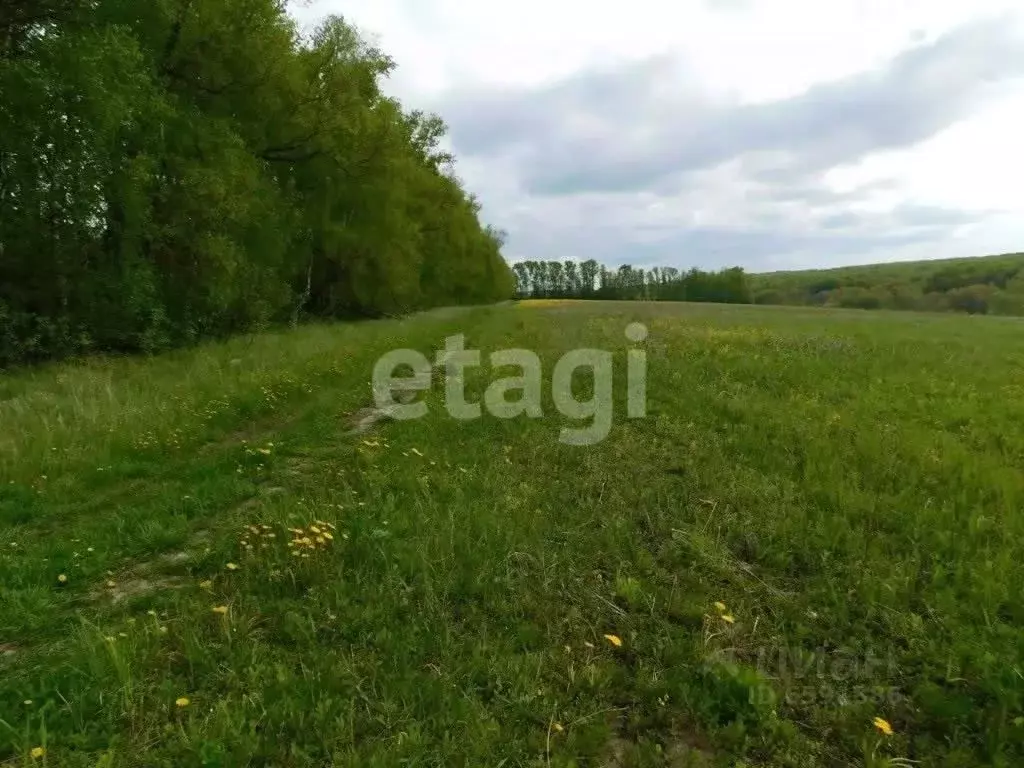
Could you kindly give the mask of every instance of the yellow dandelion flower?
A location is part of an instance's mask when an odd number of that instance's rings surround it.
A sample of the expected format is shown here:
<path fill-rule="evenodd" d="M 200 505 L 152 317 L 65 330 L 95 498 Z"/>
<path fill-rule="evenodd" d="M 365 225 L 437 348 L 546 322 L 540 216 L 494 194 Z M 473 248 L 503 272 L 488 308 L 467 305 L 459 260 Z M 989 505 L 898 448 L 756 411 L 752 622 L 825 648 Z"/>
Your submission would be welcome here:
<path fill-rule="evenodd" d="M 176 699 L 175 704 L 177 707 L 182 708 L 188 707 L 191 703 L 189 698 L 185 697 L 180 697 Z"/>
<path fill-rule="evenodd" d="M 316 541 L 316 543 L 323 545 L 327 543 L 325 537 L 321 536 L 317 536 Z"/>
<path fill-rule="evenodd" d="M 314 534 L 319 534 L 321 533 L 321 529 L 319 527 L 315 526 L 310 526 L 309 531 Z"/>
<path fill-rule="evenodd" d="M 605 634 L 604 637 L 607 641 L 615 647 L 622 647 L 623 642 L 619 636 L 612 634 Z"/>
<path fill-rule="evenodd" d="M 727 610 L 727 605 L 719 601 L 714 603 L 714 606 L 719 613 L 725 613 Z"/>
<path fill-rule="evenodd" d="M 37 759 L 42 757 L 46 754 L 46 750 L 42 746 L 37 746 L 30 751 L 30 755 L 33 759 Z"/>
<path fill-rule="evenodd" d="M 890 723 L 886 720 L 880 717 L 875 717 L 872 721 L 873 726 L 884 735 L 891 736 L 894 732 Z"/>
<path fill-rule="evenodd" d="M 565 731 L 564 726 L 563 726 L 559 723 L 555 722 L 552 726 L 555 731 L 559 733 L 561 733 Z"/>
<path fill-rule="evenodd" d="M 333 541 L 334 537 L 329 531 L 324 531 L 323 534 L 323 538 L 327 539 L 328 540 Z"/>
<path fill-rule="evenodd" d="M 213 613 L 221 615 L 226 615 L 228 612 L 228 606 L 216 606 L 211 609 Z"/>
<path fill-rule="evenodd" d="M 232 571 L 237 570 L 240 568 L 237 564 L 229 562 L 226 566 L 227 569 Z"/>
<path fill-rule="evenodd" d="M 720 617 L 723 621 L 729 624 L 735 624 L 735 617 L 730 614 L 724 614 Z"/>
<path fill-rule="evenodd" d="M 64 574 L 60 574 L 57 579 L 60 584 L 66 584 L 68 580 L 68 577 Z"/>

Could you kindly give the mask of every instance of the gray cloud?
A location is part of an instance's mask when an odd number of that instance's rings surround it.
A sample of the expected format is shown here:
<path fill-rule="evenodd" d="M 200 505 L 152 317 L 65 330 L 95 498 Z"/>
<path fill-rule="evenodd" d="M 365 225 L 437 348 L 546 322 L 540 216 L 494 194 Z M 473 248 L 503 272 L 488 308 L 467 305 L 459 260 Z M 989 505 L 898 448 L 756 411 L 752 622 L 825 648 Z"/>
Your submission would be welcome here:
<path fill-rule="evenodd" d="M 779 227 L 773 220 L 753 218 L 743 227 L 703 226 L 638 225 L 624 230 L 615 222 L 596 219 L 588 226 L 579 226 L 573 221 L 563 221 L 555 217 L 536 219 L 526 216 L 515 223 L 515 259 L 594 259 L 610 264 L 630 263 L 642 267 L 661 265 L 714 268 L 738 265 L 755 270 L 842 261 L 855 262 L 869 253 L 883 259 L 885 254 L 940 238 L 957 227 L 973 223 L 976 217 L 956 210 L 916 205 L 904 205 L 887 212 L 842 211 L 824 216 L 812 227 L 797 229 Z"/>
<path fill-rule="evenodd" d="M 583 191 L 623 191 L 645 189 L 667 177 L 709 168 L 752 152 L 774 153 L 775 167 L 762 169 L 763 178 L 774 173 L 779 183 L 799 174 L 814 174 L 837 165 L 853 162 L 871 153 L 913 146 L 961 120 L 1005 81 L 1024 73 L 1020 43 L 1004 19 L 991 19 L 960 28 L 930 43 L 914 46 L 879 70 L 812 87 L 798 96 L 768 103 L 726 104 L 714 102 L 680 79 L 668 57 L 659 57 L 618 69 L 587 72 L 543 90 L 457 95 L 442 110 L 450 122 L 456 151 L 468 155 L 513 153 L 520 159 L 525 187 L 533 194 L 565 195 Z"/>
<path fill-rule="evenodd" d="M 918 43 L 877 70 L 816 86 L 791 98 L 755 104 L 723 103 L 702 92 L 669 55 L 655 56 L 642 62 L 584 72 L 547 88 L 451 94 L 438 108 L 450 125 L 453 150 L 480 173 L 470 186 L 480 191 L 486 209 L 511 236 L 507 253 L 511 259 L 597 259 L 609 264 L 722 267 L 738 264 L 754 271 L 916 256 L 962 255 L 955 236 L 966 227 L 988 220 L 991 213 L 906 204 L 879 213 L 864 204 L 898 190 L 893 180 L 878 180 L 841 192 L 824 183 L 824 173 L 878 152 L 912 147 L 960 121 L 1024 74 L 1024 57 L 1012 26 L 1000 18 L 963 26 L 934 41 Z"/>

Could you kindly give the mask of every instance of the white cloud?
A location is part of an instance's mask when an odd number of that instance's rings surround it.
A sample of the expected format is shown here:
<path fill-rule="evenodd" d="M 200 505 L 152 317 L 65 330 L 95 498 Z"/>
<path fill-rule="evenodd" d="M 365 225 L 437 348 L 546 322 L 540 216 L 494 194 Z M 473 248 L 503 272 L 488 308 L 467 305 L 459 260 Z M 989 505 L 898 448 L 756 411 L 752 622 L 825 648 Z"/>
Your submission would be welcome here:
<path fill-rule="evenodd" d="M 867 147 L 864 140 L 848 159 L 823 141 L 807 178 L 751 176 L 751 169 L 774 149 L 730 147 L 735 153 L 695 172 L 613 192 L 579 189 L 540 196 L 529 192 L 529 178 L 550 168 L 526 167 L 529 154 L 463 151 L 455 141 L 461 175 L 484 202 L 486 219 L 511 231 L 509 258 L 574 258 L 599 250 L 610 263 L 647 260 L 713 265 L 725 258 L 753 269 L 855 262 L 876 259 L 953 256 L 1024 248 L 1024 197 L 1015 190 L 1024 171 L 1019 137 L 1024 135 L 1024 80 L 1004 85 L 994 99 L 963 101 L 967 112 L 894 146 Z M 509 94 L 558 93 L 558 83 L 585 83 L 589 72 L 636 71 L 642 62 L 657 61 L 646 82 L 648 110 L 618 116 L 619 137 L 656 146 L 679 115 L 671 113 L 682 82 L 696 102 L 720 109 L 761 106 L 776 121 L 776 111 L 799 107 L 810 88 L 829 89 L 842 80 L 871 77 L 913 46 L 925 46 L 963 25 L 998 14 L 1021 20 L 1014 0 L 630 0 L 629 4 L 578 0 L 519 0 L 514 3 L 470 3 L 463 0 L 315 0 L 294 13 L 307 23 L 328 13 L 341 13 L 396 59 L 399 69 L 387 88 L 412 108 L 459 103 L 484 111 Z M 556 97 L 536 119 L 525 112 L 507 117 L 523 124 L 517 138 L 535 151 L 555 134 L 592 138 L 588 154 L 599 155 L 609 146 L 591 109 L 558 111 Z M 955 49 L 927 73 L 938 93 L 961 72 Z M 593 93 L 594 107 L 610 107 L 606 90 Z M 441 107 L 442 118 L 463 121 L 462 112 Z M 684 257 L 672 251 L 675 241 L 693 246 Z M 968 78 L 989 76 L 968 68 Z M 887 136 L 899 135 L 899 126 L 889 126 Z M 454 124 L 455 137 L 469 125 Z"/>

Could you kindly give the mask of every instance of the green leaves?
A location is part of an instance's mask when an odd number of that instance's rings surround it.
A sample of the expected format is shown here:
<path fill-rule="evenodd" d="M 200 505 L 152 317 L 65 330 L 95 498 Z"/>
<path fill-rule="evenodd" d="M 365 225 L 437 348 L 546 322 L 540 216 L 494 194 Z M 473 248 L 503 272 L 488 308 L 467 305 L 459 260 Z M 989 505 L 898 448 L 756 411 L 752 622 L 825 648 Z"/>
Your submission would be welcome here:
<path fill-rule="evenodd" d="M 364 41 L 340 16 L 331 17 L 305 39 L 278 0 L 165 0 L 142 4 L 125 0 L 50 0 L 42 5 L 15 3 L 0 11 L 0 307 L 0 365 L 95 349 L 148 350 L 310 315 L 375 315 L 441 304 L 480 303 L 510 296 L 514 286 L 493 234 L 481 226 L 473 200 L 446 173 L 452 158 L 438 148 L 445 129 L 440 117 L 404 112 L 399 102 L 381 95 L 378 81 L 396 66 L 390 58 Z"/>

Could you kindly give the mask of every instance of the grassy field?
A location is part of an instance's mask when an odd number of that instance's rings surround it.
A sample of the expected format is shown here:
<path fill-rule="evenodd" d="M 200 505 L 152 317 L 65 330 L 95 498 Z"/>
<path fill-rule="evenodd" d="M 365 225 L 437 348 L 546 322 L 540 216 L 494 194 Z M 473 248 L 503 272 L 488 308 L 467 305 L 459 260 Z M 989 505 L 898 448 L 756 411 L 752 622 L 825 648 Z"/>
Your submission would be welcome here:
<path fill-rule="evenodd" d="M 1024 744 L 1024 325 L 1015 319 L 700 305 L 527 302 L 517 306 L 434 312 L 404 320 L 316 327 L 239 339 L 152 359 L 98 360 L 15 373 L 0 379 L 0 765 L 103 766 L 685 766 L 883 766 L 909 759 L 926 766 L 1022 765 Z M 432 353 L 460 331 L 479 350 L 525 347 L 540 354 L 547 377 L 563 352 L 582 346 L 614 351 L 616 412 L 609 438 L 588 448 L 559 443 L 560 416 L 545 385 L 545 418 L 457 420 L 446 415 L 440 383 L 426 394 L 429 416 L 350 434 L 354 414 L 371 403 L 369 377 L 380 354 L 401 346 Z M 625 417 L 625 327 L 636 320 L 648 326 L 647 418 Z M 467 375 L 468 390 L 479 395 L 497 375 L 485 367 Z"/>

